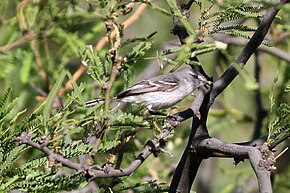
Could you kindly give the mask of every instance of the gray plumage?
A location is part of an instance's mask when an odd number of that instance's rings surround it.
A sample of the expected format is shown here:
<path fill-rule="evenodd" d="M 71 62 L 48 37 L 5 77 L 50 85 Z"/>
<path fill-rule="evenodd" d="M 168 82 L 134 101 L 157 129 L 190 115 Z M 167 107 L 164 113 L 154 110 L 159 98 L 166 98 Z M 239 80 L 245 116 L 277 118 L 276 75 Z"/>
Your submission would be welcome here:
<path fill-rule="evenodd" d="M 180 70 L 172 73 L 160 75 L 146 80 L 139 81 L 127 89 L 119 93 L 116 97 L 118 101 L 133 103 L 139 104 L 146 107 L 151 111 L 155 111 L 160 109 L 164 109 L 172 106 L 176 104 L 182 100 L 196 89 L 199 87 L 208 83 L 208 80 L 200 73 L 194 69 L 190 68 L 184 68 Z M 87 106 L 92 106 L 101 101 L 103 99 L 94 99 L 86 103 Z"/>

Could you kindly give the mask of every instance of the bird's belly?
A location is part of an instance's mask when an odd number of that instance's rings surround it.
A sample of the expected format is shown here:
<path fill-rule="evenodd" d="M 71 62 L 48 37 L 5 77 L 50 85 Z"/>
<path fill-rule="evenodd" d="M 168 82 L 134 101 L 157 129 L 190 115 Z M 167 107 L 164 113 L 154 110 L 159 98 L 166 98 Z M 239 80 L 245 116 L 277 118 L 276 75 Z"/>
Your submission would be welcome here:
<path fill-rule="evenodd" d="M 175 93 L 171 93 L 169 94 L 165 92 L 151 92 L 153 93 L 149 93 L 138 95 L 132 96 L 123 98 L 122 101 L 125 102 L 135 103 L 145 106 L 149 109 L 153 110 L 164 109 L 172 106 L 181 101 L 186 95 L 185 96 L 181 95 L 181 97 L 179 92 Z"/>

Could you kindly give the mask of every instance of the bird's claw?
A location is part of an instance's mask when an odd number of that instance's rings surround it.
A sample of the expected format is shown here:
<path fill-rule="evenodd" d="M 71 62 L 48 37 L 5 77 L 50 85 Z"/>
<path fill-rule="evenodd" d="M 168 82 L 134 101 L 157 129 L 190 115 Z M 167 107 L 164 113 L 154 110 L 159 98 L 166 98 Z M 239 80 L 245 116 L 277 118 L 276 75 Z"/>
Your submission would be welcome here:
<path fill-rule="evenodd" d="M 164 121 L 164 127 L 169 128 L 175 128 L 179 126 L 180 124 L 179 116 L 177 115 L 167 115 L 166 119 Z"/>

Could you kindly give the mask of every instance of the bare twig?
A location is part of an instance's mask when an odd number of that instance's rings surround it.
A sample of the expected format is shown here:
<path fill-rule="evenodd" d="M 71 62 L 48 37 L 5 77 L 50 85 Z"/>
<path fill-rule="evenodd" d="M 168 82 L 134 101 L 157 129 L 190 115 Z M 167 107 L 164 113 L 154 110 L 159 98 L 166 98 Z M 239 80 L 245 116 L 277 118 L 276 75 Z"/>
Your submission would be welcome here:
<path fill-rule="evenodd" d="M 121 70 L 123 62 L 124 62 L 122 58 L 123 57 L 119 57 L 118 52 L 118 50 L 121 44 L 121 33 L 119 27 L 114 21 L 110 21 L 110 24 L 107 25 L 112 25 L 116 34 L 116 39 L 114 43 L 112 48 L 109 51 L 110 57 L 112 61 L 112 68 L 111 72 L 110 79 L 106 84 L 105 88 L 102 89 L 105 89 L 105 107 L 104 105 L 105 111 L 107 111 L 109 110 L 110 98 L 111 90 L 113 85 L 115 81 L 117 76 L 119 75 L 119 71 Z M 110 34 L 108 38 L 112 38 Z"/>
<path fill-rule="evenodd" d="M 288 62 L 290 62 L 290 57 L 289 53 L 282 50 L 276 47 L 269 47 L 264 45 L 260 45 L 257 49 L 257 50 L 262 51 L 269 54 L 276 56 Z M 245 46 L 248 42 L 248 40 L 243 38 L 235 37 L 228 35 L 223 34 L 219 34 L 215 36 L 215 40 L 217 40 L 224 43 L 235 45 Z"/>
<path fill-rule="evenodd" d="M 132 16 L 131 16 L 122 24 L 124 27 L 125 28 L 129 27 L 130 25 L 136 21 L 143 12 L 147 5 L 147 4 L 144 3 L 140 5 L 137 9 Z M 97 51 L 98 50 L 101 50 L 106 43 L 108 42 L 108 38 L 106 37 L 104 37 L 100 39 L 96 46 Z M 116 34 L 116 32 L 112 32 L 111 36 L 115 36 Z"/>
<path fill-rule="evenodd" d="M 45 37 L 51 35 L 54 31 L 54 29 L 51 29 L 44 31 L 40 33 L 27 33 L 22 37 L 11 43 L 0 47 L 0 52 L 5 53 L 8 51 L 21 45 L 28 42 L 29 41 L 33 39 L 35 39 L 41 36 Z"/>
<path fill-rule="evenodd" d="M 17 145 L 26 144 L 36 149 L 38 149 L 40 150 L 48 156 L 50 162 L 57 162 L 61 163 L 65 166 L 78 171 L 85 171 L 86 169 L 81 165 L 73 162 L 68 159 L 67 159 L 60 155 L 56 154 L 51 150 L 47 147 L 47 145 L 46 138 L 42 138 L 38 143 L 34 142 L 31 140 L 32 132 L 27 133 L 25 132 L 24 132 L 20 135 L 22 136 L 17 137 L 16 142 Z"/>
<path fill-rule="evenodd" d="M 60 163 L 64 166 L 77 171 L 85 173 L 88 177 L 89 180 L 93 180 L 97 178 L 104 178 L 117 177 L 128 176 L 130 175 L 141 166 L 144 161 L 153 153 L 155 156 L 162 151 L 162 149 L 165 144 L 165 142 L 170 134 L 170 130 L 164 130 L 160 131 L 162 132 L 156 137 L 148 141 L 141 151 L 137 157 L 127 168 L 121 169 L 113 169 L 110 165 L 106 165 L 99 169 L 95 169 L 94 166 L 89 166 L 86 162 L 78 163 L 72 161 L 66 158 L 61 155 L 54 152 L 47 147 L 47 140 L 44 136 L 37 142 L 31 141 L 32 132 L 27 133 L 25 132 L 22 133 L 21 136 L 17 137 L 16 142 L 17 145 L 25 144 L 30 146 L 41 151 L 48 156 L 48 160 L 52 163 Z"/>
<path fill-rule="evenodd" d="M 64 87 L 59 91 L 58 96 L 62 96 L 64 93 L 72 88 L 72 83 L 73 81 L 77 81 L 84 72 L 85 72 L 86 68 L 85 66 L 81 65 L 80 66 L 77 71 L 73 74 L 72 80 L 68 81 Z M 124 28 L 124 29 L 128 27 L 137 20 L 146 7 L 148 5 L 144 3 L 142 3 L 132 15 L 122 24 Z M 101 38 L 96 46 L 96 50 L 101 50 L 105 45 L 108 41 L 108 39 L 105 35 L 105 37 Z M 111 37 L 115 36 L 116 34 L 116 32 L 112 32 Z M 0 50 L 1 52 L 1 48 Z"/>
<path fill-rule="evenodd" d="M 286 147 L 283 151 L 276 156 L 275 157 L 274 161 L 275 159 L 275 161 L 285 153 L 288 149 L 288 147 Z"/>

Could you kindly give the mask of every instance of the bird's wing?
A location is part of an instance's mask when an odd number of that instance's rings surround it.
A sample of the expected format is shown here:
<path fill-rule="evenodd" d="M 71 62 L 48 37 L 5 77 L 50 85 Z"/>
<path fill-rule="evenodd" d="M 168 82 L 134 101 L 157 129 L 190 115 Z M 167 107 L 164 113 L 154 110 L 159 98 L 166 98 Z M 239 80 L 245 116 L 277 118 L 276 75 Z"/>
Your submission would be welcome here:
<path fill-rule="evenodd" d="M 136 95 L 153 92 L 160 92 L 171 91 L 177 88 L 179 81 L 173 74 L 168 74 L 165 76 L 166 75 L 161 75 L 147 80 L 143 80 L 136 83 L 134 85 L 118 94 L 117 97 L 117 98 L 121 98 L 129 96 Z"/>

